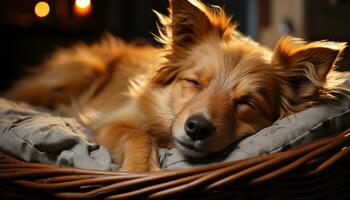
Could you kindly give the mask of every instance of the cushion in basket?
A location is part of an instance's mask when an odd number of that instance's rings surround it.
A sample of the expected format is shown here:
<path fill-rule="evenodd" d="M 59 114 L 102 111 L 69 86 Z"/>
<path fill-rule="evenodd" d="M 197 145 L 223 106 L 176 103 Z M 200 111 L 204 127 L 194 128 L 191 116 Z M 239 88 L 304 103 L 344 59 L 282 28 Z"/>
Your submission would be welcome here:
<path fill-rule="evenodd" d="M 54 164 L 60 166 L 71 166 L 89 169 L 112 170 L 117 170 L 118 166 L 112 163 L 111 156 L 105 148 L 94 143 L 91 131 L 83 126 L 76 119 L 68 118 L 62 118 L 54 115 L 44 110 L 38 110 L 25 104 L 19 104 L 0 98 L 0 149 L 9 154 L 28 162 L 37 162 L 50 164 Z"/>
<path fill-rule="evenodd" d="M 29 162 L 37 162 L 90 169 L 111 170 L 117 170 L 119 165 L 112 163 L 111 156 L 105 148 L 93 142 L 91 131 L 85 127 L 76 119 L 59 117 L 47 111 L 31 107 L 25 104 L 18 104 L 4 99 L 0 99 L 0 149 L 16 157 Z M 229 152 L 225 154 L 204 160 L 199 163 L 193 163 L 182 156 L 175 148 L 171 149 L 159 149 L 162 169 L 174 169 L 190 167 L 206 163 L 222 161 L 237 160 L 283 150 L 290 148 L 327 135 L 341 131 L 349 127 L 350 115 L 349 100 L 343 100 L 336 103 L 318 106 L 277 121 L 271 126 L 264 129 L 232 146 Z"/>

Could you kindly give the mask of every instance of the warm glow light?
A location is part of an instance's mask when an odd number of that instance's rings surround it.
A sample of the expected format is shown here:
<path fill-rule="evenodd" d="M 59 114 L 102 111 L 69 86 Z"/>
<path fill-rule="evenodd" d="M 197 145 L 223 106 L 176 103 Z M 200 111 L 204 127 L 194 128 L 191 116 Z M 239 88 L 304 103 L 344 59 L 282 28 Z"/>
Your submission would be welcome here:
<path fill-rule="evenodd" d="M 42 18 L 45 17 L 49 14 L 50 10 L 49 4 L 43 1 L 39 2 L 35 5 L 35 7 L 34 11 L 37 16 Z"/>
<path fill-rule="evenodd" d="M 91 0 L 75 0 L 74 9 L 74 13 L 75 11 L 76 15 L 84 17 L 85 16 L 89 15 L 91 13 L 92 9 Z"/>
<path fill-rule="evenodd" d="M 75 3 L 77 7 L 82 8 L 88 8 L 90 6 L 91 2 L 91 0 L 76 0 Z"/>

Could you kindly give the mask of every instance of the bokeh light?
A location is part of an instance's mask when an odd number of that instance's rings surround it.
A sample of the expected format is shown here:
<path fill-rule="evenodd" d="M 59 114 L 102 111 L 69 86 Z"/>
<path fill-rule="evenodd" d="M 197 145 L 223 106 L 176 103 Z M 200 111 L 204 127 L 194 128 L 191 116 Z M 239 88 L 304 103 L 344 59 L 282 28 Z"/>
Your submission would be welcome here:
<path fill-rule="evenodd" d="M 82 17 L 86 16 L 90 14 L 92 10 L 91 0 L 75 0 L 74 6 L 74 10 L 75 14 Z"/>
<path fill-rule="evenodd" d="M 91 4 L 91 0 L 76 0 L 75 3 L 77 7 L 82 8 L 86 8 L 90 6 Z"/>
<path fill-rule="evenodd" d="M 36 16 L 41 17 L 39 18 L 43 18 L 47 16 L 48 16 L 49 12 L 50 12 L 50 8 L 48 3 L 43 1 L 38 2 L 35 6 L 34 13 L 35 11 Z"/>

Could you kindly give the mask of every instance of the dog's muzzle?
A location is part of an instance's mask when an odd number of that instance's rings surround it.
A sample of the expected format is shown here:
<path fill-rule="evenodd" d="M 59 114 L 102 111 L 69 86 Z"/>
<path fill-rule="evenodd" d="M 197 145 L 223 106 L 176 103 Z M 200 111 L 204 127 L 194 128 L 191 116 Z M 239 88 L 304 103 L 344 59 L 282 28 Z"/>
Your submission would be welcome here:
<path fill-rule="evenodd" d="M 200 115 L 192 115 L 186 120 L 185 125 L 185 129 L 186 133 L 193 141 L 200 140 L 204 140 L 210 137 L 214 131 L 216 129 L 215 128 L 211 122 L 202 116 Z"/>
<path fill-rule="evenodd" d="M 215 131 L 215 126 L 207 119 L 203 116 L 199 114 L 195 114 L 187 118 L 184 124 L 183 128 L 177 130 L 175 136 L 175 143 L 181 153 L 187 157 L 194 158 L 202 158 L 209 155 L 210 153 L 206 147 L 211 137 Z"/>

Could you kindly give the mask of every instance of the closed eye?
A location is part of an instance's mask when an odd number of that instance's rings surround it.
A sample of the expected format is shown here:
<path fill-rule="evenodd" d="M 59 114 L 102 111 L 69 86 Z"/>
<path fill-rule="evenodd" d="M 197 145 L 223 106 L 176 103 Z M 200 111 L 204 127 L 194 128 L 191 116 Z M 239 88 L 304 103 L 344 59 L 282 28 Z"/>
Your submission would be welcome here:
<path fill-rule="evenodd" d="M 201 83 L 200 85 L 199 81 L 196 80 L 191 78 L 184 78 L 183 80 L 190 83 L 194 86 L 199 89 L 201 88 Z"/>
<path fill-rule="evenodd" d="M 242 99 L 236 102 L 235 105 L 239 105 L 237 106 L 243 105 L 248 106 L 253 109 L 257 109 L 258 107 L 248 98 L 244 98 L 246 99 Z"/>

